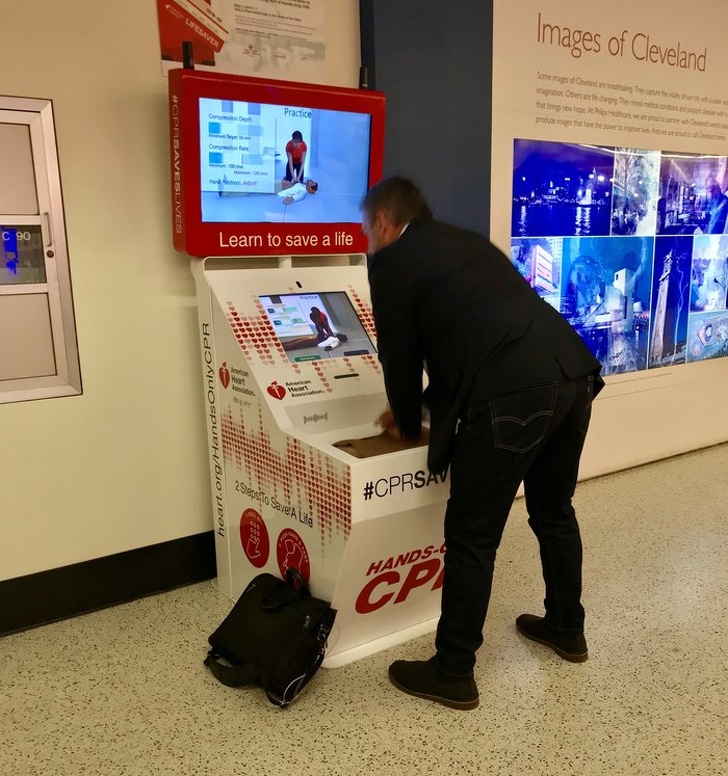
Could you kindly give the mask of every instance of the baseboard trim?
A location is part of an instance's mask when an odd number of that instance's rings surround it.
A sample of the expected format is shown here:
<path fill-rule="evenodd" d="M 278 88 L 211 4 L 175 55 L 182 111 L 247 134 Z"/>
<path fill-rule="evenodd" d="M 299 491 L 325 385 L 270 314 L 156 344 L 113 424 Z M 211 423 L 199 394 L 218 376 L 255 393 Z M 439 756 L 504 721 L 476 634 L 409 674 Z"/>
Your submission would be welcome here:
<path fill-rule="evenodd" d="M 105 557 L 0 582 L 0 636 L 105 608 L 215 577 L 216 571 L 213 531 L 202 533 Z"/>

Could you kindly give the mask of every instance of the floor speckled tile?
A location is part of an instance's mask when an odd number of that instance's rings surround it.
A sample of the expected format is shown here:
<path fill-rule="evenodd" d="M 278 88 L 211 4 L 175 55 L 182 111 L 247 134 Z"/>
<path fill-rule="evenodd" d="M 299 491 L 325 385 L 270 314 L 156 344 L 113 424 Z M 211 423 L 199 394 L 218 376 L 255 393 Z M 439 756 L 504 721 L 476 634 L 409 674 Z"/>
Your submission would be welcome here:
<path fill-rule="evenodd" d="M 726 681 L 728 677 L 728 476 L 728 446 L 724 445 L 580 484 L 575 501 L 585 544 L 585 601 L 590 660 L 578 666 L 517 635 L 513 621 L 521 611 L 541 612 L 542 586 L 536 546 L 526 524 L 523 501 L 515 504 L 499 554 L 490 611 L 475 673 L 482 699 L 478 710 L 461 713 L 398 693 L 387 681 L 387 665 L 395 658 L 423 659 L 432 655 L 432 636 L 426 636 L 338 669 L 321 670 L 304 694 L 285 712 L 275 709 L 258 689 L 231 690 L 217 683 L 202 664 L 208 637 L 231 606 L 208 582 L 0 639 L 0 773 L 12 776 L 327 776 L 437 774 L 522 776 L 724 776 L 728 773 Z"/>

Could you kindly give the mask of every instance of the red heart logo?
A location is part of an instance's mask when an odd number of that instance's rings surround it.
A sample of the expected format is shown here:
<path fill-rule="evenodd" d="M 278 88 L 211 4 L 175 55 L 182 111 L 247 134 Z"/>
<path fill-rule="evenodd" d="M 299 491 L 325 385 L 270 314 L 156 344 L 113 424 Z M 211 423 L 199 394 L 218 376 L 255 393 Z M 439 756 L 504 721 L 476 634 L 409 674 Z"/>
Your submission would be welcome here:
<path fill-rule="evenodd" d="M 273 397 L 279 400 L 282 400 L 286 394 L 286 390 L 284 386 L 277 384 L 277 381 L 273 381 L 267 388 L 267 392 Z"/>
<path fill-rule="evenodd" d="M 223 362 L 219 369 L 219 377 L 222 384 L 225 389 L 227 389 L 230 383 L 230 372 L 225 362 Z"/>

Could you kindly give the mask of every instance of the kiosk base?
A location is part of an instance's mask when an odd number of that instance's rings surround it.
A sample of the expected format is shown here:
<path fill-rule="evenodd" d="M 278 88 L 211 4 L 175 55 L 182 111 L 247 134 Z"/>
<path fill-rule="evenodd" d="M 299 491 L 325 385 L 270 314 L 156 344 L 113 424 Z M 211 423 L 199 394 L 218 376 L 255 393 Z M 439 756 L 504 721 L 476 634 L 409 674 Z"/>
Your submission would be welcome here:
<path fill-rule="evenodd" d="M 338 668 L 360 659 L 435 631 L 440 617 L 435 618 L 421 622 L 396 632 L 373 640 L 326 658 L 322 664 L 324 668 Z"/>
<path fill-rule="evenodd" d="M 235 602 L 253 577 L 262 571 L 284 576 L 286 568 L 295 567 L 310 584 L 312 595 L 330 602 L 338 616 L 329 640 L 325 665 L 333 668 L 434 630 L 439 613 L 444 571 L 443 518 L 450 489 L 445 475 L 427 471 L 427 430 L 416 443 L 392 439 L 375 424 L 387 404 L 383 373 L 377 357 L 365 256 L 350 255 L 343 265 L 302 266 L 241 268 L 232 261 L 204 260 L 193 267 L 197 284 L 201 351 L 207 416 L 211 486 L 219 590 Z M 317 345 L 316 321 L 324 317 L 343 343 L 328 350 Z"/>

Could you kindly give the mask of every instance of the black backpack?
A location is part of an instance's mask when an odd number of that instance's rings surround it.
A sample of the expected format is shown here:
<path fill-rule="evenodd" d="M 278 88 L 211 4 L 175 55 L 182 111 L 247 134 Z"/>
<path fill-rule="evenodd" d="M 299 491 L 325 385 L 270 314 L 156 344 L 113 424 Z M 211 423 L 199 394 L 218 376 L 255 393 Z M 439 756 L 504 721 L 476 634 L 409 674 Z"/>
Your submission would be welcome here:
<path fill-rule="evenodd" d="M 216 678 L 226 686 L 238 687 L 254 683 L 262 687 L 271 703 L 284 708 L 297 696 L 317 671 L 324 658 L 328 636 L 335 621 L 336 611 L 325 601 L 312 597 L 305 581 L 297 570 L 288 568 L 285 580 L 268 573 L 259 574 L 248 585 L 226 618 L 208 639 L 211 648 L 204 662 Z"/>

